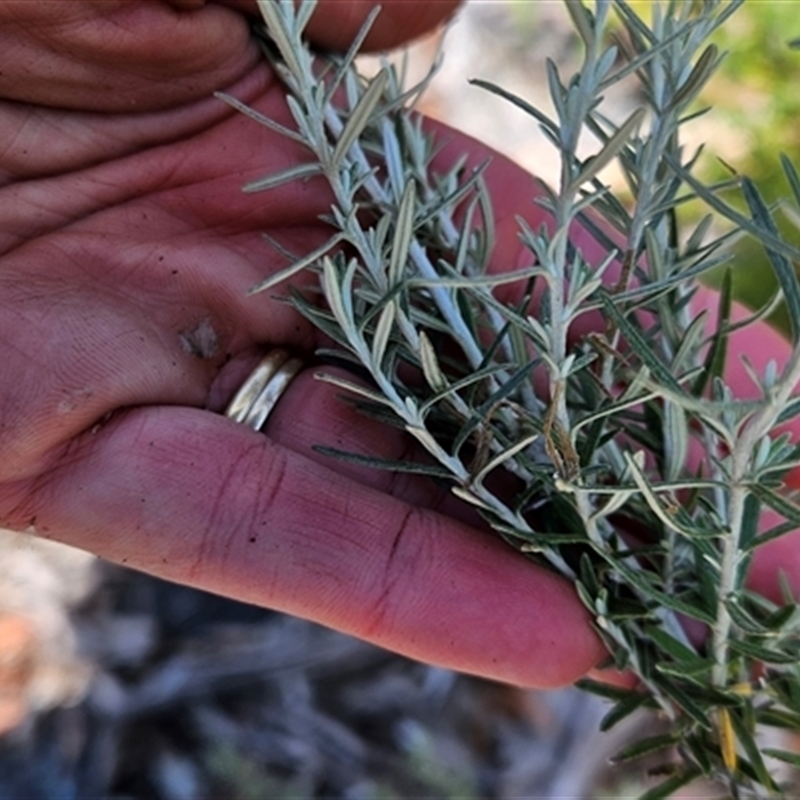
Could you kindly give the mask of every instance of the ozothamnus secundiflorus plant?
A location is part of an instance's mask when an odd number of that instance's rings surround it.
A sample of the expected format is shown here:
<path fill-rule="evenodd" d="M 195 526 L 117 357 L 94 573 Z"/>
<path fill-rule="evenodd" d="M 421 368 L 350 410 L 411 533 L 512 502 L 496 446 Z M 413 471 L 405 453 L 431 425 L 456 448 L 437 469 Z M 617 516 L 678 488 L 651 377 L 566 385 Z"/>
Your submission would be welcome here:
<path fill-rule="evenodd" d="M 780 478 L 799 463 L 797 447 L 775 429 L 800 414 L 800 400 L 792 398 L 800 377 L 800 284 L 794 270 L 800 251 L 780 236 L 771 209 L 750 179 L 735 176 L 724 184 L 708 186 L 693 174 L 697 156 L 681 146 L 681 127 L 694 116 L 694 102 L 722 57 L 708 37 L 736 11 L 739 1 L 652 3 L 649 23 L 622 0 L 565 2 L 584 51 L 580 70 L 566 80 L 549 60 L 545 71 L 555 111 L 553 117 L 483 80 L 474 82 L 520 106 L 542 129 L 560 157 L 560 181 L 536 199 L 549 213 L 549 223 L 536 230 L 520 221 L 519 237 L 533 256 L 530 269 L 488 273 L 492 249 L 492 203 L 480 169 L 466 169 L 462 160 L 443 173 L 431 167 L 437 142 L 411 107 L 426 83 L 409 89 L 388 63 L 370 80 L 358 75 L 354 62 L 362 37 L 344 57 L 317 57 L 304 42 L 303 29 L 314 9 L 314 0 L 262 0 L 265 49 L 286 87 L 294 128 L 285 128 L 226 97 L 234 106 L 306 147 L 307 163 L 249 184 L 247 191 L 267 190 L 288 181 L 323 175 L 332 190 L 330 241 L 254 289 L 264 291 L 306 269 L 317 273 L 319 293 L 291 291 L 293 305 L 335 343 L 338 355 L 355 362 L 372 377 L 371 388 L 329 376 L 324 378 L 356 396 L 365 410 L 407 430 L 429 458 L 413 465 L 332 452 L 383 468 L 417 471 L 447 481 L 506 541 L 573 581 L 617 667 L 634 672 L 639 684 L 628 691 L 586 681 L 583 685 L 613 700 L 604 729 L 641 707 L 657 709 L 669 722 L 667 731 L 630 746 L 621 759 L 662 751 L 671 759 L 663 781 L 645 796 L 663 798 L 703 775 L 722 781 L 733 797 L 781 797 L 772 759 L 800 765 L 792 753 L 762 748 L 758 736 L 765 725 L 800 729 L 799 615 L 789 592 L 780 606 L 750 591 L 744 581 L 755 548 L 800 526 L 800 508 L 785 491 Z M 726 383 L 729 337 L 736 328 L 761 321 L 768 307 L 734 323 L 729 275 L 718 294 L 715 326 L 694 303 L 703 275 L 727 261 L 730 241 L 743 234 L 764 245 L 792 323 L 790 358 L 753 376 L 759 397 L 745 402 Z M 624 77 L 639 80 L 642 106 L 621 122 L 604 116 L 602 94 Z M 576 225 L 589 232 L 607 255 L 593 263 L 574 241 Z M 710 213 L 686 231 L 678 219 L 688 200 L 705 204 Z M 627 187 L 622 199 L 601 179 L 602 169 L 616 161 Z M 790 203 L 800 206 L 800 175 L 783 157 Z M 591 311 L 602 315 L 603 326 L 578 336 L 576 321 Z M 485 478 L 505 469 L 510 475 L 508 494 L 490 489 Z M 591 158 L 579 156 L 578 141 L 588 133 L 600 143 Z M 784 519 L 764 532 L 759 523 L 765 508 Z M 707 632 L 701 644 L 686 634 L 686 619 Z"/>

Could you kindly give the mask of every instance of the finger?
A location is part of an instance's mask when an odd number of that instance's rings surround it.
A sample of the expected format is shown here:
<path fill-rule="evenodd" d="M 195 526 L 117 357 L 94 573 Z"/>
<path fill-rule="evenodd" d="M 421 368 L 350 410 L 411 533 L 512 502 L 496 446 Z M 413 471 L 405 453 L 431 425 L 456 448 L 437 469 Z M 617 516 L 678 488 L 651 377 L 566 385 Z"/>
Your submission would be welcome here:
<path fill-rule="evenodd" d="M 237 113 L 219 99 L 210 95 L 168 109 L 153 111 L 132 110 L 127 113 L 110 114 L 103 112 L 71 111 L 0 100 L 0 138 L 4 143 L 0 158 L 0 187 L 11 182 L 43 178 L 76 172 L 107 161 L 133 155 L 148 149 L 183 141 L 188 142 L 192 137 Z M 222 88 L 245 103 L 268 92 L 275 78 L 265 66 L 259 66 L 234 83 Z M 106 190 L 114 189 L 118 194 L 130 193 L 148 173 L 139 173 L 139 180 L 128 179 L 105 186 Z M 21 234 L 19 220 L 11 222 L 4 212 L 0 217 L 5 229 Z M 73 193 L 72 207 L 77 217 L 81 210 Z M 94 196 L 102 184 L 99 178 L 95 185 Z M 40 192 L 46 196 L 50 189 Z M 85 192 L 79 199 L 85 201 Z"/>
<path fill-rule="evenodd" d="M 308 24 L 306 31 L 309 38 L 317 47 L 338 51 L 346 51 L 374 8 L 380 6 L 381 10 L 365 42 L 365 50 L 385 50 L 399 46 L 431 30 L 449 18 L 460 4 L 461 0 L 361 0 L 320 0 L 318 7 Z M 215 0 L 223 5 L 253 14 L 258 14 L 256 0 Z"/>
<path fill-rule="evenodd" d="M 308 459 L 334 470 L 363 485 L 394 496 L 417 508 L 432 509 L 474 526 L 486 527 L 472 506 L 456 499 L 450 490 L 450 484 L 400 470 L 378 468 L 339 458 L 320 449 L 327 448 L 345 454 L 389 461 L 410 466 L 417 464 L 431 465 L 431 461 L 401 429 L 367 415 L 339 389 L 319 379 L 319 374 L 338 375 L 352 382 L 358 382 L 358 378 L 329 367 L 324 366 L 305 370 L 294 379 L 262 429 L 272 440 Z M 239 369 L 236 387 L 243 382 L 247 373 Z"/>
<path fill-rule="evenodd" d="M 571 586 L 556 576 L 533 565 L 491 537 L 424 509 L 419 509 L 358 484 L 224 418 L 206 412 L 176 409 L 128 411 L 75 443 L 58 467 L 19 510 L 17 524 L 30 524 L 40 535 L 51 536 L 152 574 L 308 618 L 427 662 L 525 685 L 551 686 L 569 683 L 596 663 L 604 653 Z"/>
<path fill-rule="evenodd" d="M 260 57 L 243 15 L 214 4 L 197 9 L 180 11 L 158 0 L 106 0 L 102 5 L 92 0 L 40 0 L 5 0 L 0 6 L 0 97 L 59 108 L 129 112 L 162 109 L 203 97 L 241 77 Z"/>
<path fill-rule="evenodd" d="M 186 118 L 173 123 L 174 140 L 146 142 L 144 136 L 157 136 L 158 115 L 148 118 L 153 122 L 133 127 L 145 135 L 138 141 L 128 132 L 118 145 L 132 152 L 128 158 L 103 157 L 104 132 L 112 136 L 121 129 L 112 125 L 95 134 L 81 132 L 81 120 L 74 115 L 67 115 L 67 131 L 82 136 L 76 152 L 65 157 L 74 162 L 83 158 L 104 162 L 74 173 L 16 183 L 0 191 L 0 232 L 7 237 L 8 244 L 0 243 L 0 252 L 28 239 L 36 238 L 107 209 L 117 208 L 137 200 L 141 207 L 131 214 L 130 222 L 150 230 L 150 238 L 155 242 L 163 227 L 182 227 L 186 237 L 192 229 L 203 229 L 210 235 L 249 233 L 258 246 L 251 249 L 255 260 L 270 249 L 258 235 L 269 228 L 291 225 L 319 224 L 317 217 L 329 207 L 329 196 L 322 179 L 294 182 L 262 194 L 243 193 L 242 188 L 248 182 L 296 165 L 307 155 L 303 148 L 213 99 L 190 108 Z M 231 89 L 245 102 L 252 100 L 259 111 L 284 123 L 287 113 L 281 88 L 265 69 L 252 72 Z M 220 122 L 207 128 L 203 123 L 212 113 Z M 57 124 L 61 116 L 48 116 L 48 125 Z M 181 138 L 194 127 L 197 132 L 189 138 Z M 101 154 L 92 152 L 96 145 Z"/>

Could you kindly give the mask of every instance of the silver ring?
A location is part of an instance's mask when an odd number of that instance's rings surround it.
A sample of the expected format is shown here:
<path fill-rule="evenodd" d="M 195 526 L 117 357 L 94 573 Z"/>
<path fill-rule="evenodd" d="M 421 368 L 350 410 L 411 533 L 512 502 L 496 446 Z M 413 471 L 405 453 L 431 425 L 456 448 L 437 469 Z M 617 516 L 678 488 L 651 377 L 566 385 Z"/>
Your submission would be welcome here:
<path fill-rule="evenodd" d="M 224 412 L 226 416 L 236 422 L 244 424 L 257 431 L 261 430 L 271 412 L 286 389 L 302 367 L 302 362 L 299 358 L 293 357 L 283 348 L 276 348 L 262 359 L 235 395 Z"/>

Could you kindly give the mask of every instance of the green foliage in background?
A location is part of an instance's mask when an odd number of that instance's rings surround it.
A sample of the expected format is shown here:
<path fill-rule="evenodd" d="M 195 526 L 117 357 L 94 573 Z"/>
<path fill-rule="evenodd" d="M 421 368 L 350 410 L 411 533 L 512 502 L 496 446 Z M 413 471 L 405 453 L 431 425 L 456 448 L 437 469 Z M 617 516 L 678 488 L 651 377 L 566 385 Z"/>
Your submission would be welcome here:
<path fill-rule="evenodd" d="M 716 154 L 736 163 L 736 169 L 753 177 L 770 202 L 786 195 L 788 190 L 783 173 L 775 157 L 776 153 L 784 153 L 796 164 L 800 159 L 800 93 L 797 88 L 800 77 L 800 51 L 793 45 L 800 36 L 800 3 L 795 0 L 749 0 L 730 24 L 717 32 L 715 40 L 721 50 L 728 53 L 712 83 L 708 87 L 702 98 L 705 103 L 713 105 L 716 125 L 722 134 L 714 139 Z M 768 301 L 776 288 L 772 272 L 760 248 L 750 239 L 738 243 L 734 267 L 734 296 L 754 309 Z M 797 224 L 780 213 L 776 215 L 783 234 L 794 241 L 798 241 Z M 771 319 L 784 332 L 788 332 L 788 320 L 785 309 L 781 308 Z M 725 174 L 725 167 L 718 162 L 707 166 L 709 173 L 718 178 Z"/>
<path fill-rule="evenodd" d="M 775 152 L 785 152 L 792 160 L 800 154 L 800 93 L 797 86 L 800 73 L 800 51 L 792 47 L 792 42 L 800 36 L 800 3 L 795 0 L 748 0 L 730 24 L 716 32 L 715 40 L 722 51 L 727 51 L 728 55 L 703 97 L 714 108 L 717 120 L 733 127 L 743 146 L 735 155 L 738 168 L 754 178 L 763 187 L 772 185 L 776 197 L 786 193 L 782 173 L 775 159 Z"/>
<path fill-rule="evenodd" d="M 702 162 L 701 169 L 707 181 L 722 180 L 730 176 L 729 165 L 734 163 L 737 172 L 750 176 L 758 184 L 768 202 L 774 202 L 788 194 L 789 188 L 776 155 L 784 152 L 793 163 L 800 163 L 800 48 L 800 0 L 747 0 L 730 23 L 717 31 L 711 39 L 726 55 L 712 81 L 704 90 L 696 105 L 698 109 L 713 105 L 714 115 L 697 121 L 696 126 L 710 125 L 711 133 L 702 132 L 701 139 L 713 142 L 713 153 Z M 744 239 L 737 244 L 733 267 L 733 296 L 752 309 L 759 308 L 769 301 L 777 289 L 773 274 L 762 248 L 750 239 Z M 508 0 L 509 11 L 521 43 L 530 38 L 551 10 L 536 2 Z M 795 242 L 800 241 L 798 222 L 778 212 L 776 216 L 782 235 Z M 785 308 L 781 305 L 769 320 L 787 334 L 790 326 Z M 708 274 L 706 280 L 717 287 L 722 283 L 722 272 Z M 642 14 L 653 4 L 649 0 L 630 4 Z M 688 207 L 685 212 L 690 217 L 699 210 Z M 727 197 L 729 202 L 736 204 L 736 197 Z"/>

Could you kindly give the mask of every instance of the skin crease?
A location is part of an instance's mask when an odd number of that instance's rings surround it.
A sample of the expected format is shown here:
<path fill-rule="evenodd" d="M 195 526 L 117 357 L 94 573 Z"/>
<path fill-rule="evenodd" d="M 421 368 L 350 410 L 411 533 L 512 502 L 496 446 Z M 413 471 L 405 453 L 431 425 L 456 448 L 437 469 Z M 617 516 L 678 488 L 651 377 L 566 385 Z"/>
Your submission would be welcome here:
<path fill-rule="evenodd" d="M 266 295 L 248 296 L 247 289 L 285 263 L 262 239 L 265 231 L 295 252 L 304 252 L 327 235 L 316 220 L 327 204 L 326 188 L 313 180 L 252 197 L 239 191 L 247 181 L 298 162 L 303 153 L 209 96 L 222 88 L 273 118 L 287 118 L 281 92 L 247 34 L 252 3 L 139 0 L 7 1 L 0 5 L 0 285 L 0 523 L 74 545 L 155 575 L 309 618 L 421 660 L 522 685 L 547 687 L 572 682 L 603 658 L 603 649 L 570 585 L 512 552 L 476 525 L 469 511 L 428 483 L 330 462 L 310 450 L 318 443 L 396 458 L 408 453 L 406 439 L 360 418 L 309 370 L 293 382 L 268 424 L 265 436 L 233 423 L 218 413 L 264 351 L 279 343 L 310 359 L 318 337 L 289 307 Z M 522 210 L 534 226 L 540 222 L 533 180 L 506 160 L 495 156 L 487 179 L 497 190 L 497 268 L 524 262 L 513 216 Z M 398 44 L 447 16 L 456 4 L 394 0 L 376 29 L 372 47 Z M 373 3 L 329 0 L 318 9 L 311 31 L 320 47 L 344 47 Z M 489 151 L 451 131 L 442 160 L 466 151 L 479 164 Z M 774 583 L 774 563 L 760 574 L 767 591 Z"/>

